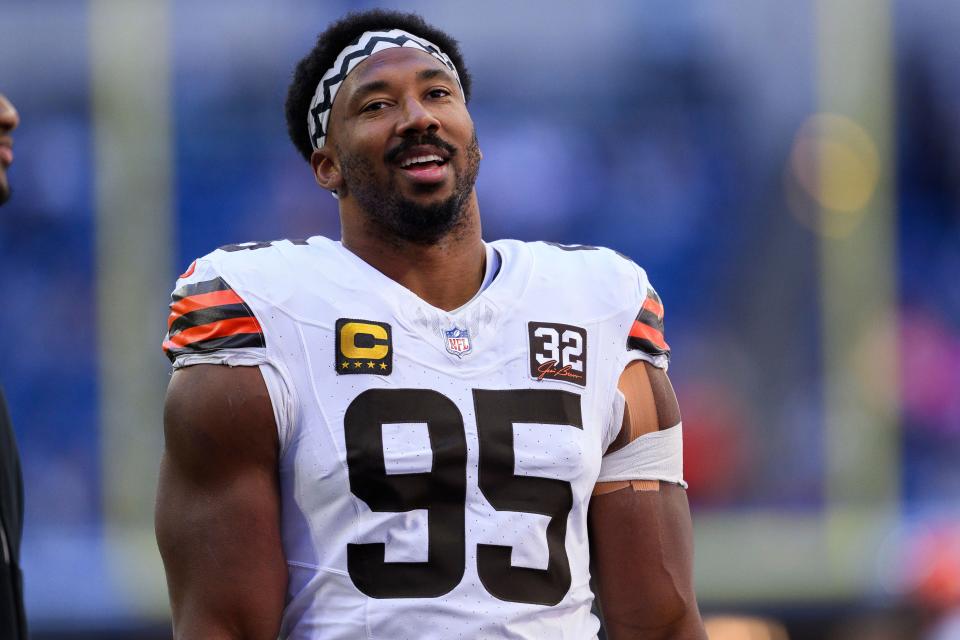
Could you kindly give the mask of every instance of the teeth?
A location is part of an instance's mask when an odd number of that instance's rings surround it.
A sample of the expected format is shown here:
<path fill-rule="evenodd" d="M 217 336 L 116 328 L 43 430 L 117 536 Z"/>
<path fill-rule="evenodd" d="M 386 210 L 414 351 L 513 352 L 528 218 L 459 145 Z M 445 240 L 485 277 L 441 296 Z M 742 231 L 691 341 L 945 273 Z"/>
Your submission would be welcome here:
<path fill-rule="evenodd" d="M 409 158 L 402 161 L 400 166 L 404 168 L 408 167 L 414 164 L 430 162 L 430 161 L 441 162 L 444 160 L 437 155 L 433 154 L 433 155 L 422 156 Z"/>

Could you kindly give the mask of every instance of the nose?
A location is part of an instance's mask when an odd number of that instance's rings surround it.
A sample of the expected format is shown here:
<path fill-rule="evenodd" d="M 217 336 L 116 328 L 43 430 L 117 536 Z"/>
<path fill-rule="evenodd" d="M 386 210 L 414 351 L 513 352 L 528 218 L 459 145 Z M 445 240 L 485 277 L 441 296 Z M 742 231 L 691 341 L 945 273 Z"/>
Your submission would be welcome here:
<path fill-rule="evenodd" d="M 8 133 L 16 129 L 20 122 L 18 113 L 10 101 L 4 95 L 0 94 L 0 133 Z"/>
<path fill-rule="evenodd" d="M 401 136 L 406 136 L 411 134 L 429 132 L 435 132 L 440 129 L 440 122 L 428 108 L 419 100 L 414 97 L 409 97 L 404 101 L 402 116 L 397 124 L 397 133 Z"/>

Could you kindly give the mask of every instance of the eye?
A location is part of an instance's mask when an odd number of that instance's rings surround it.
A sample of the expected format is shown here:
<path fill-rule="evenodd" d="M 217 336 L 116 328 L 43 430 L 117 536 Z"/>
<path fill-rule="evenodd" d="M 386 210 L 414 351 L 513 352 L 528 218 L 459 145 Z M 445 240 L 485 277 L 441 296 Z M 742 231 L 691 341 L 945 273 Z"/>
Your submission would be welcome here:
<path fill-rule="evenodd" d="M 385 100 L 377 100 L 369 103 L 364 106 L 361 110 L 361 112 L 372 112 L 381 110 L 389 105 Z"/>
<path fill-rule="evenodd" d="M 451 95 L 450 91 L 444 88 L 438 88 L 440 87 L 432 89 L 428 92 L 428 96 L 435 99 L 447 97 Z"/>

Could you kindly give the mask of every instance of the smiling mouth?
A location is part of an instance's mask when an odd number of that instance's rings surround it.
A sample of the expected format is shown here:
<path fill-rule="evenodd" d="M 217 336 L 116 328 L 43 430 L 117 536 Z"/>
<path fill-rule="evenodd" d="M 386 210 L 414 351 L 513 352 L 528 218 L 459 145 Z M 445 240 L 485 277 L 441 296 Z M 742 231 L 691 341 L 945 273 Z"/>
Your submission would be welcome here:
<path fill-rule="evenodd" d="M 389 159 L 411 182 L 422 187 L 434 187 L 444 182 L 448 173 L 447 165 L 454 152 L 443 146 L 428 144 L 419 144 L 392 152 Z"/>
<path fill-rule="evenodd" d="M 399 165 L 401 169 L 420 168 L 427 168 L 431 166 L 439 167 L 447 163 L 446 159 L 437 154 L 426 154 L 424 155 L 418 155 L 409 157 L 401 161 Z"/>
<path fill-rule="evenodd" d="M 416 161 L 401 165 L 400 170 L 409 179 L 414 183 L 420 186 L 436 186 L 442 183 L 445 179 L 447 175 L 447 161 L 442 159 L 434 160 L 427 159 L 422 161 Z"/>
<path fill-rule="evenodd" d="M 422 140 L 417 144 L 411 144 L 411 141 L 405 141 L 387 153 L 386 158 L 387 162 L 395 164 L 403 168 L 416 164 L 425 164 L 429 163 L 444 164 L 456 153 L 455 149 L 441 140 L 435 139 Z"/>

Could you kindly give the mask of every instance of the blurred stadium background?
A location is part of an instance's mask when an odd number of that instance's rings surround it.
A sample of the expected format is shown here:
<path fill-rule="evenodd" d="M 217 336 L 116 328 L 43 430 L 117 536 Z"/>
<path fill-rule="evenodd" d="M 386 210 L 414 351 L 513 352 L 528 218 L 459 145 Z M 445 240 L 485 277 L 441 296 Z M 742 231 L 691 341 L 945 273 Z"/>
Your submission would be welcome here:
<path fill-rule="evenodd" d="M 947 0 L 700 1 L 509 2 L 459 3 L 421 0 L 377 5 L 416 10 L 460 39 L 475 82 L 472 110 L 485 156 L 478 182 L 487 238 L 515 237 L 612 246 L 646 267 L 667 305 L 667 338 L 675 350 L 671 373 L 684 411 L 687 475 L 696 529 L 698 593 L 714 638 L 960 639 L 960 72 L 960 3 Z M 24 560 L 28 611 L 36 639 L 169 637 L 164 581 L 152 534 L 153 492 L 161 446 L 161 404 L 169 368 L 160 350 L 170 286 L 190 260 L 224 243 L 338 233 L 335 201 L 319 190 L 287 139 L 282 107 L 291 68 L 330 19 L 372 3 L 245 0 L 1 0 L 0 5 L 0 86 L 22 113 L 10 176 L 15 196 L 0 214 L 0 373 L 22 448 L 27 502 Z M 739 623 L 732 616 L 757 616 L 775 623 Z"/>

